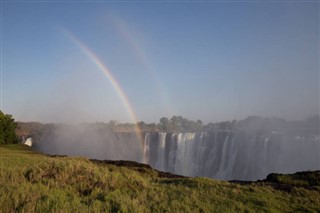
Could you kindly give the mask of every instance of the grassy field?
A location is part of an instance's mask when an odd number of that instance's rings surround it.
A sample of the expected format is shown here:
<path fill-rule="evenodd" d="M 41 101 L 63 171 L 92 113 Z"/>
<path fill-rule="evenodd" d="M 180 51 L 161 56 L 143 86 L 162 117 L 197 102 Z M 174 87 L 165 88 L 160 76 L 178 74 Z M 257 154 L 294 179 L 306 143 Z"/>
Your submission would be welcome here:
<path fill-rule="evenodd" d="M 94 161 L 84 158 L 56 156 L 50 156 L 38 153 L 23 145 L 0 146 L 0 212 L 320 212 L 320 172 L 304 173 L 298 173 L 294 175 L 269 175 L 267 180 L 263 182 L 233 183 L 205 178 L 186 178 L 159 172 L 143 165 L 125 162 Z"/>

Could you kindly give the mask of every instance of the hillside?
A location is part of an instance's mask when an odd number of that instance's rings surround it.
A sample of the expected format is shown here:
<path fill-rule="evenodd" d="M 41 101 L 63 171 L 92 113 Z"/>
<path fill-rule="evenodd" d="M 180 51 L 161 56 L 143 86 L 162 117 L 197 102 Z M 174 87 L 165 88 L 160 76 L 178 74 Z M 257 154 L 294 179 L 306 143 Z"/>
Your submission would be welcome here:
<path fill-rule="evenodd" d="M 51 156 L 38 153 L 23 145 L 8 145 L 0 147 L 0 212 L 46 212 L 50 211 L 79 212 L 87 211 L 94 212 L 100 211 L 109 212 L 236 212 L 320 212 L 320 172 L 306 172 L 287 175 L 270 174 L 266 180 L 255 182 L 233 182 L 219 181 L 206 178 L 188 178 L 157 171 L 146 165 L 125 161 L 100 161 L 77 157 Z"/>

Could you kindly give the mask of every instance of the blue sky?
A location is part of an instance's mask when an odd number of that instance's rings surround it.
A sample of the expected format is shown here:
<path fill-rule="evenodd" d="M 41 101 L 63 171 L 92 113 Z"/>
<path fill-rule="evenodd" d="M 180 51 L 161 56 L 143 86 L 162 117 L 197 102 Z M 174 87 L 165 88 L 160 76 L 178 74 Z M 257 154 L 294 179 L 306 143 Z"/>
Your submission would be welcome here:
<path fill-rule="evenodd" d="M 249 2 L 160 2 L 70 2 L 40 1 L 26 2 L 2 1 L 2 105 L 3 111 L 14 115 L 17 120 L 27 121 L 58 122 L 107 121 L 114 119 L 124 122 L 130 121 L 130 117 L 116 90 L 95 64 L 66 35 L 66 31 L 70 32 L 95 53 L 108 68 L 119 83 L 126 94 L 138 119 L 154 123 L 164 116 L 180 115 L 192 119 L 200 119 L 205 122 L 241 119 L 249 115 L 274 116 L 290 119 L 300 119 L 319 112 L 319 5 L 318 1 L 300 2 Z"/>

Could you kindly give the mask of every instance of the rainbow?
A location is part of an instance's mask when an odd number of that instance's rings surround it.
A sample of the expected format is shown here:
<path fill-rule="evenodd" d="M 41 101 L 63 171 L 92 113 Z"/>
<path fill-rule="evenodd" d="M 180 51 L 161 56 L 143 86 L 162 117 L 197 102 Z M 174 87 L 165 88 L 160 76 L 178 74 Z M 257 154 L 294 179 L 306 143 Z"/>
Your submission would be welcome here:
<path fill-rule="evenodd" d="M 129 45 L 135 54 L 135 55 L 137 58 L 149 72 L 149 73 L 154 79 L 156 78 L 156 74 L 152 66 L 147 59 L 145 52 L 138 43 L 137 39 L 135 39 L 129 31 L 125 24 L 120 18 L 113 15 L 109 15 L 111 22 L 114 27 L 116 31 L 120 36 L 124 38 L 124 39 Z"/>
<path fill-rule="evenodd" d="M 136 124 L 138 122 L 137 116 L 136 116 L 128 98 L 117 79 L 113 76 L 111 72 L 107 67 L 95 53 L 91 50 L 82 42 L 74 35 L 70 32 L 64 29 L 65 34 L 69 37 L 72 42 L 83 51 L 86 55 L 103 73 L 108 79 L 113 87 L 117 93 L 128 113 L 132 122 Z M 137 124 L 134 128 L 135 132 L 139 141 L 143 148 L 144 141 L 142 138 L 142 134 L 140 129 Z"/>
<path fill-rule="evenodd" d="M 152 79 L 154 83 L 155 88 L 160 98 L 165 105 L 166 111 L 173 115 L 175 110 L 173 106 L 170 104 L 173 103 L 169 100 L 169 96 L 165 88 L 159 80 L 159 78 L 156 71 L 150 62 L 145 51 L 141 46 L 138 41 L 133 35 L 128 28 L 124 21 L 114 14 L 110 13 L 109 15 L 108 13 L 108 19 L 112 25 L 113 25 L 115 30 L 127 43 L 128 44 L 140 63 L 146 68 L 147 72 L 147 73 Z"/>

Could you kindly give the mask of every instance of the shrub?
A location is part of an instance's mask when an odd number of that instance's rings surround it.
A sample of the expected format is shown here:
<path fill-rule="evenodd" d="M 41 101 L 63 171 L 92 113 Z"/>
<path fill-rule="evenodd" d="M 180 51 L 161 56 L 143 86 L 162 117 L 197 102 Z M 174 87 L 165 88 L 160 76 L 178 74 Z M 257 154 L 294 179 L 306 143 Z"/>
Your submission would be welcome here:
<path fill-rule="evenodd" d="M 4 114 L 4 113 L 0 111 L 0 145 L 3 144 L 9 144 L 18 143 L 18 139 L 16 135 L 15 130 L 17 125 L 15 121 L 14 123 L 14 118 L 10 115 Z"/>

